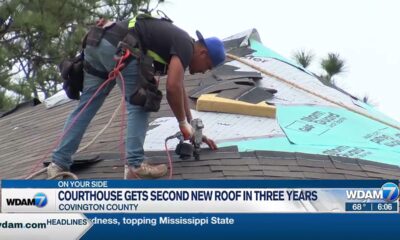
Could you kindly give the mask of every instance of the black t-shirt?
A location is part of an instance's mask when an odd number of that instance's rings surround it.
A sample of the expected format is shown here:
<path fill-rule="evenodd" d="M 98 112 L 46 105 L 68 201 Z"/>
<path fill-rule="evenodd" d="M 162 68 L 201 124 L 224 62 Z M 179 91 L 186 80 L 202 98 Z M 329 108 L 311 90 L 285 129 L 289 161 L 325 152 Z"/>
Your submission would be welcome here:
<path fill-rule="evenodd" d="M 169 63 L 172 56 L 175 55 L 179 58 L 185 70 L 187 68 L 193 55 L 194 41 L 186 32 L 167 21 L 160 20 L 156 19 L 139 19 L 135 25 L 135 29 L 138 34 L 142 44 L 145 49 L 151 50 L 158 54 L 161 57 L 168 63 Z"/>

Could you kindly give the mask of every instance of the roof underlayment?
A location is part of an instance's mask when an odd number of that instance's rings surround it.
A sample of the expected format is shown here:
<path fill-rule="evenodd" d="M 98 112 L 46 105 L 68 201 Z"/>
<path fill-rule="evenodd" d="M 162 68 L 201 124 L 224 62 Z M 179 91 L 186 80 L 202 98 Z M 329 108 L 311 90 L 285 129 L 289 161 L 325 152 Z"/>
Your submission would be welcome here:
<path fill-rule="evenodd" d="M 236 145 L 242 151 L 268 150 L 272 151 L 297 152 L 348 157 L 370 160 L 396 165 L 400 165 L 400 131 L 396 129 L 356 113 L 350 111 L 272 77 L 263 74 L 261 79 L 254 80 L 257 86 L 277 90 L 273 97 L 267 97 L 263 100 L 277 107 L 277 118 L 263 118 L 250 116 L 216 113 L 203 113 L 194 111 L 193 115 L 202 119 L 205 124 L 205 134 L 214 139 L 222 146 Z M 377 111 L 357 101 L 350 96 L 322 84 L 318 79 L 262 45 L 257 38 L 253 39 L 250 37 L 259 35 L 250 31 L 246 37 L 239 35 L 238 47 L 246 47 L 251 49 L 253 53 L 242 57 L 251 63 L 271 73 L 326 97 L 346 106 L 376 115 Z M 155 121 L 159 126 L 150 131 L 145 145 L 147 149 L 157 149 L 161 142 L 152 144 L 156 136 L 167 136 L 173 134 L 169 129 L 173 129 L 176 120 L 163 118 Z M 230 61 L 221 67 L 233 66 L 230 71 L 239 72 L 246 78 L 246 72 L 253 73 L 254 69 L 237 61 Z M 219 86 L 230 80 L 225 78 L 226 80 L 218 81 L 210 86 Z M 234 38 L 229 38 L 231 48 L 235 48 L 232 43 Z M 235 75 L 226 70 L 224 75 Z M 386 118 L 383 114 L 379 114 L 378 118 Z M 156 121 L 163 121 L 165 124 L 160 124 Z M 224 78 L 220 72 L 219 79 Z M 233 91 L 229 89 L 225 91 Z"/>
<path fill-rule="evenodd" d="M 185 76 L 185 88 L 192 96 L 192 115 L 201 118 L 205 126 L 203 133 L 216 141 L 221 150 L 214 152 L 206 149 L 202 150 L 200 160 L 181 160 L 174 154 L 174 179 L 208 179 L 213 178 L 248 179 L 259 178 L 344 179 L 367 178 L 400 178 L 400 130 L 353 112 L 310 93 L 315 92 L 342 105 L 398 126 L 399 123 L 387 117 L 375 109 L 343 92 L 322 84 L 313 74 L 262 45 L 257 31 L 253 29 L 227 38 L 224 45 L 227 51 L 287 81 L 304 87 L 308 92 L 259 71 L 241 62 L 228 59 L 225 64 L 204 75 Z M 76 100 L 48 109 L 41 105 L 12 113 L 0 119 L 0 178 L 16 178 L 25 176 L 49 149 L 59 134 L 66 116 L 76 104 Z M 119 123 L 118 118 L 108 127 L 95 143 L 77 155 L 82 161 L 77 161 L 73 169 L 81 178 L 122 178 L 123 164 L 119 159 Z M 159 113 L 152 113 L 144 147 L 149 161 L 154 163 L 167 162 L 164 147 L 165 138 L 177 132 L 178 125 L 164 97 Z M 214 94 L 222 98 L 228 98 L 247 114 L 251 113 L 245 110 L 264 102 L 266 109 L 274 111 L 273 117 L 263 117 L 229 113 L 228 108 L 218 106 L 219 101 L 212 103 L 214 108 L 221 112 L 196 111 L 196 105 L 201 97 L 208 94 Z M 89 142 L 106 124 L 119 102 L 121 96 L 115 88 L 89 127 L 81 144 L 82 146 Z M 165 79 L 161 80 L 160 88 L 165 94 Z M 174 140 L 168 143 L 172 151 L 178 141 Z M 234 83 L 241 82 L 241 87 Z"/>

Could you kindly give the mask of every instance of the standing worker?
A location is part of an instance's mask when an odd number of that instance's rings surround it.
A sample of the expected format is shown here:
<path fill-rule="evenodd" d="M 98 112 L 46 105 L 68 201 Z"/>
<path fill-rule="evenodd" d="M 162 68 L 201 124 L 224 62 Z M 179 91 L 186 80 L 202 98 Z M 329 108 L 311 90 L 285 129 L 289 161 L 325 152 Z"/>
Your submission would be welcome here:
<path fill-rule="evenodd" d="M 144 86 L 142 76 L 147 74 L 140 71 L 153 67 L 153 74 L 167 75 L 166 87 L 167 93 L 167 100 L 179 124 L 179 128 L 186 141 L 193 137 L 193 129 L 189 123 L 192 119 L 187 95 L 183 84 L 185 68 L 189 67 L 190 74 L 203 73 L 223 63 L 225 59 L 225 54 L 223 43 L 216 37 L 205 38 L 197 31 L 198 41 L 193 40 L 186 32 L 172 24 L 168 18 L 155 18 L 148 15 L 139 15 L 128 21 L 121 21 L 89 31 L 84 51 L 85 65 L 83 88 L 79 104 L 69 116 L 65 123 L 64 130 L 70 125 L 74 118 L 78 114 L 103 82 L 106 81 L 95 72 L 109 72 L 113 70 L 116 63 L 114 59 L 116 53 L 122 46 L 133 51 L 140 49 L 141 56 L 133 54 L 121 72 L 124 79 L 125 89 L 125 98 L 128 102 L 127 107 L 128 117 L 126 137 L 126 153 L 129 170 L 128 178 L 143 178 L 147 179 L 163 177 L 168 172 L 165 164 L 151 165 L 144 162 L 144 143 L 150 111 L 158 111 L 159 106 L 162 96 L 158 89 L 153 90 L 149 87 L 141 88 Z M 72 156 L 77 150 L 88 125 L 116 83 L 122 88 L 122 82 L 119 77 L 116 81 L 112 81 L 95 96 L 93 100 L 82 113 L 71 128 L 67 131 L 57 148 L 53 151 L 52 162 L 48 167 L 48 176 L 52 177 L 61 172 L 68 171 L 73 163 Z M 204 137 L 203 140 L 212 150 L 217 148 L 213 140 Z M 149 56 L 152 61 L 149 66 L 143 66 Z M 154 75 L 147 78 L 147 83 L 151 84 Z"/>

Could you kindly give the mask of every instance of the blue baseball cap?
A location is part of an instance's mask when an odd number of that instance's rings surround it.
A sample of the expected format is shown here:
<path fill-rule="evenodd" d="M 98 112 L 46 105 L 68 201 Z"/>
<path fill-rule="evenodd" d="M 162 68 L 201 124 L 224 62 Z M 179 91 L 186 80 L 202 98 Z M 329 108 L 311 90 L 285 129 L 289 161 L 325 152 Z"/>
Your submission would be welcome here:
<path fill-rule="evenodd" d="M 224 46 L 221 40 L 216 37 L 204 38 L 201 33 L 197 30 L 196 33 L 197 36 L 199 41 L 205 45 L 208 51 L 208 53 L 212 61 L 213 67 L 215 67 L 221 64 L 225 61 L 225 51 Z"/>

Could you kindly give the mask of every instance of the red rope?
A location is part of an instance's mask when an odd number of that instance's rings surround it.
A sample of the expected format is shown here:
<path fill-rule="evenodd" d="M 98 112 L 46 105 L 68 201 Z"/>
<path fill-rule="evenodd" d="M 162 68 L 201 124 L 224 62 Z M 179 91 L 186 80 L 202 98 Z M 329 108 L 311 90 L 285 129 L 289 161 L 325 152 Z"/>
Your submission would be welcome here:
<path fill-rule="evenodd" d="M 77 120 L 83 112 L 89 105 L 93 100 L 100 90 L 102 90 L 105 86 L 106 85 L 114 79 L 112 79 L 108 78 L 104 83 L 99 86 L 99 87 L 93 95 L 81 110 L 72 120 L 69 126 L 65 129 L 51 146 L 43 157 L 44 158 L 39 159 L 36 163 L 32 169 L 26 176 L 27 177 L 37 170 L 40 164 L 44 164 L 43 163 L 50 154 L 59 144 L 68 131 L 74 126 Z"/>
<path fill-rule="evenodd" d="M 126 126 L 126 122 L 125 117 L 126 110 L 125 91 L 125 83 L 122 74 L 119 74 L 122 84 L 122 94 L 121 117 L 121 124 L 120 128 L 119 145 L 121 159 L 126 166 L 127 164 L 127 162 L 125 148 L 124 131 Z"/>
<path fill-rule="evenodd" d="M 120 133 L 119 140 L 120 142 L 119 147 L 121 159 L 126 166 L 127 164 L 124 136 L 124 131 L 126 126 L 126 122 L 125 117 L 126 110 L 125 91 L 126 93 L 125 85 L 125 81 L 122 74 L 121 75 L 121 71 L 125 66 L 124 61 L 131 55 L 128 49 L 122 57 L 120 57 L 116 66 L 109 74 L 105 82 L 103 82 L 92 96 L 85 105 L 79 112 L 72 120 L 70 124 L 60 135 L 42 158 L 38 160 L 32 169 L 26 177 L 30 176 L 34 172 L 36 171 L 40 164 L 42 164 L 50 154 L 60 143 L 63 138 L 66 134 L 75 124 L 77 120 L 80 116 L 87 108 L 91 104 L 93 100 L 96 96 L 107 84 L 113 80 L 115 80 L 117 76 L 121 79 L 122 91 L 121 121 Z M 172 163 L 172 159 L 167 146 L 167 142 L 165 142 L 165 149 L 167 153 L 170 171 L 169 172 L 169 179 L 172 179 L 173 168 Z M 140 179 L 141 178 L 128 167 L 129 171 L 131 171 L 136 178 Z"/>
<path fill-rule="evenodd" d="M 98 88 L 92 96 L 85 105 L 72 120 L 69 126 L 67 126 L 65 130 L 61 133 L 54 143 L 53 143 L 44 156 L 37 161 L 34 166 L 31 170 L 26 176 L 27 177 L 37 170 L 40 164 L 44 164 L 43 163 L 50 154 L 59 144 L 68 131 L 74 126 L 77 120 L 92 102 L 93 100 L 96 96 L 104 87 L 118 76 L 123 76 L 120 72 L 124 66 L 125 66 L 123 62 L 130 56 L 130 54 L 129 50 L 127 50 L 124 55 L 119 59 L 118 63 L 114 69 L 109 73 L 108 77 Z M 123 109 L 123 115 L 126 108 L 125 105 L 125 100 L 122 107 Z M 123 92 L 125 89 L 124 83 L 123 82 L 122 87 L 123 85 Z M 125 159 L 125 152 L 123 155 Z M 122 119 L 125 119 L 124 115 Z M 123 97 L 124 99 L 124 94 Z"/>

